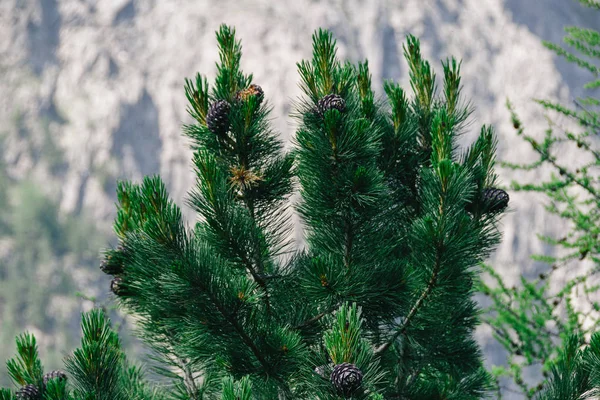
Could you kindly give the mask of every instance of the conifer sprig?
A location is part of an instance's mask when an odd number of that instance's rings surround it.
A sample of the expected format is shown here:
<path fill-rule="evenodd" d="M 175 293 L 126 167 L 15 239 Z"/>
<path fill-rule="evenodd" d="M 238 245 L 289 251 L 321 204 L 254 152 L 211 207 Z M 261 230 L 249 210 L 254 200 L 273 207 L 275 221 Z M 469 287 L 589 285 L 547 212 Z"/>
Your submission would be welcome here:
<path fill-rule="evenodd" d="M 196 75 L 195 83 L 189 79 L 185 79 L 185 93 L 189 103 L 190 103 L 187 110 L 189 114 L 201 124 L 205 125 L 209 105 L 208 84 L 207 79 L 199 74 Z"/>
<path fill-rule="evenodd" d="M 218 71 L 213 90 L 213 99 L 219 99 L 226 100 L 231 102 L 238 90 L 246 88 L 252 80 L 252 76 L 245 76 L 240 69 L 240 64 L 242 52 L 241 42 L 236 37 L 234 29 L 225 25 L 221 25 L 216 35 L 219 46 L 219 62 L 216 66 Z"/>
<path fill-rule="evenodd" d="M 35 337 L 32 335 L 27 333 L 18 336 L 16 340 L 18 356 L 7 361 L 7 367 L 9 375 L 13 381 L 22 386 L 29 384 L 38 385 L 41 383 L 41 377 L 43 373 L 43 368 L 40 360 L 39 359 L 38 349 Z"/>

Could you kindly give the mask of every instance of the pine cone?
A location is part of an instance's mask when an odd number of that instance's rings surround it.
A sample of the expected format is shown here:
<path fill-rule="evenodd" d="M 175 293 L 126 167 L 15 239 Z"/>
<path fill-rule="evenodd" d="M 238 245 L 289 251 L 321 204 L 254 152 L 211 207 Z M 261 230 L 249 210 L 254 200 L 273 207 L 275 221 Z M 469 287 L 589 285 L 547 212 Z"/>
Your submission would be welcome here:
<path fill-rule="evenodd" d="M 346 103 L 344 99 L 340 96 L 336 94 L 329 94 L 320 99 L 317 104 L 317 112 L 320 117 L 323 118 L 325 114 L 328 110 L 335 109 L 341 113 L 345 112 L 346 108 Z"/>
<path fill-rule="evenodd" d="M 122 285 L 123 279 L 120 277 L 116 277 L 111 281 L 110 286 L 110 288 L 113 293 L 118 296 L 123 294 L 124 292 Z"/>
<path fill-rule="evenodd" d="M 363 377 L 362 372 L 353 364 L 347 363 L 343 363 L 335 366 L 330 376 L 331 381 L 333 385 L 339 393 L 348 396 L 355 392 L 361 385 Z"/>
<path fill-rule="evenodd" d="M 36 386 L 31 384 L 21 387 L 16 393 L 16 399 L 33 400 L 37 400 L 41 399 L 41 395 L 40 392 Z"/>
<path fill-rule="evenodd" d="M 497 212 L 501 211 L 507 207 L 509 200 L 509 196 L 504 190 L 495 188 L 488 188 L 483 191 L 481 200 L 484 210 L 488 212 Z"/>
<path fill-rule="evenodd" d="M 100 269 L 105 273 L 109 275 L 117 275 L 122 273 L 124 264 L 123 261 L 124 253 L 124 249 L 120 244 L 119 247 L 114 250 L 112 249 L 106 252 L 104 258 L 100 264 Z"/>
<path fill-rule="evenodd" d="M 217 134 L 222 134 L 226 133 L 229 128 L 229 114 L 231 107 L 227 101 L 223 100 L 218 100 L 211 105 L 208 112 L 206 119 L 207 126 L 212 133 Z"/>
<path fill-rule="evenodd" d="M 258 105 L 260 105 L 264 98 L 264 91 L 260 86 L 255 84 L 251 84 L 248 88 L 238 91 L 235 96 L 236 101 L 247 101 L 251 96 L 255 96 Z"/>
<path fill-rule="evenodd" d="M 44 387 L 48 382 L 52 380 L 57 379 L 62 381 L 67 379 L 67 375 L 62 371 L 58 370 L 55 370 L 45 374 L 43 377 L 43 381 Z"/>

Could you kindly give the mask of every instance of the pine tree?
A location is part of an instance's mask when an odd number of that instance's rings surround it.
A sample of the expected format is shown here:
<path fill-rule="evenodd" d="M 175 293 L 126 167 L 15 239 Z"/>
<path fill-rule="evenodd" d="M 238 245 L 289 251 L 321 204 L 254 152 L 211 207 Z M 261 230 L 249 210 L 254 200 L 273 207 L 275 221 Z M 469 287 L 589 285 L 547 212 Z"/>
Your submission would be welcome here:
<path fill-rule="evenodd" d="M 600 186 L 597 179 L 600 154 L 595 138 L 600 130 L 600 99 L 592 96 L 576 100 L 574 108 L 553 101 L 537 100 L 548 114 L 549 125 L 542 140 L 528 133 L 511 104 L 507 104 L 512 116 L 512 122 L 517 134 L 530 144 L 537 157 L 533 162 L 525 164 L 502 163 L 505 167 L 520 171 L 529 171 L 547 167 L 552 173 L 549 179 L 532 183 L 512 182 L 511 190 L 542 194 L 547 198 L 546 211 L 560 217 L 567 223 L 568 229 L 558 237 L 538 236 L 555 251 L 555 255 L 534 255 L 533 259 L 543 264 L 535 276 L 522 276 L 520 285 L 512 287 L 489 265 L 484 268 L 492 279 L 489 285 L 482 285 L 482 290 L 493 302 L 484 319 L 493 329 L 495 336 L 508 353 L 507 366 L 494 368 L 497 380 L 513 390 L 517 389 L 528 399 L 555 399 L 578 398 L 586 393 L 587 385 L 578 390 L 548 388 L 558 382 L 567 383 L 564 377 L 583 367 L 579 364 L 566 364 L 564 353 L 575 354 L 580 346 L 595 346 L 589 341 L 600 325 L 600 304 L 598 280 L 600 261 L 600 243 L 597 238 L 600 231 Z M 563 58 L 590 72 L 593 78 L 584 88 L 592 90 L 599 88 L 600 31 L 577 27 L 567 27 L 564 41 L 568 48 L 544 41 L 545 46 Z M 543 380 L 526 380 L 526 370 L 542 372 Z M 582 165 L 572 166 L 572 161 L 564 157 L 567 149 L 576 154 Z M 599 9 L 597 1 L 579 0 L 584 6 Z M 512 387 L 506 383 L 506 378 L 513 383 Z M 564 376 L 562 380 L 557 378 L 556 374 Z"/>
<path fill-rule="evenodd" d="M 304 95 L 296 102 L 294 115 L 298 124 L 293 151 L 286 153 L 269 121 L 270 109 L 263 90 L 240 70 L 241 46 L 233 29 L 222 25 L 217 34 L 220 55 L 214 85 L 201 75 L 186 81 L 185 91 L 194 123 L 184 127 L 194 149 L 193 165 L 198 179 L 187 201 L 200 217 L 193 227 L 188 227 L 159 177 L 147 177 L 141 183 L 119 182 L 115 225 L 119 246 L 106 252 L 102 269 L 118 278 L 114 293 L 123 309 L 135 316 L 139 336 L 152 351 L 154 369 L 167 380 L 160 393 L 172 399 L 481 399 L 492 389 L 492 378 L 483 368 L 481 352 L 473 336 L 479 312 L 473 297 L 479 266 L 499 241 L 497 222 L 504 209 L 488 191 L 495 187 L 494 163 L 496 140 L 492 128 L 484 126 L 474 144 L 461 151 L 457 144 L 471 111 L 461 94 L 460 63 L 453 59 L 443 62 L 443 93 L 438 94 L 435 71 L 421 55 L 419 41 L 410 35 L 403 50 L 409 65 L 413 99 L 394 82 L 385 82 L 386 101 L 375 96 L 367 63 L 341 63 L 336 56 L 336 42 L 328 31 L 318 30 L 313 36 L 313 58 L 297 63 Z M 78 395 L 117 399 L 128 386 L 120 384 L 127 376 L 115 335 L 84 328 L 84 347 L 66 362 Z M 297 250 L 290 241 L 290 196 L 297 187 L 301 197 L 296 207 L 305 227 L 306 247 Z M 106 365 L 109 372 L 94 380 L 93 372 Z M 139 398 L 151 398 L 147 388 L 140 383 Z M 103 358 L 88 357 L 102 352 Z"/>

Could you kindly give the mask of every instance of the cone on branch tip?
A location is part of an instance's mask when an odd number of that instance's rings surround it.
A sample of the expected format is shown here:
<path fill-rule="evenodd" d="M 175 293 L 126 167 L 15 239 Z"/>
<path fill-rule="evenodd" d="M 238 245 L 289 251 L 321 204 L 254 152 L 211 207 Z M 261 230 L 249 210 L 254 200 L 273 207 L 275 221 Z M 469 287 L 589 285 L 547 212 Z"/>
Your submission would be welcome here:
<path fill-rule="evenodd" d="M 345 396 L 349 396 L 358 390 L 362 383 L 363 375 L 361 371 L 353 364 L 347 363 L 343 363 L 335 366 L 334 367 L 330 377 L 331 381 L 337 392 Z"/>
<path fill-rule="evenodd" d="M 110 285 L 110 289 L 115 295 L 119 295 L 123 294 L 123 289 L 122 285 L 123 279 L 120 277 L 116 277 L 111 281 Z"/>
<path fill-rule="evenodd" d="M 105 256 L 103 260 L 101 261 L 100 266 L 101 271 L 109 275 L 117 275 L 123 272 L 123 262 L 122 257 L 124 253 L 124 249 L 120 244 L 117 249 L 113 250 L 107 251 Z"/>
<path fill-rule="evenodd" d="M 508 205 L 509 200 L 509 196 L 507 192 L 501 189 L 493 188 L 488 188 L 483 191 L 482 196 L 482 203 L 485 211 L 490 212 L 498 212 L 504 210 Z"/>
<path fill-rule="evenodd" d="M 264 91 L 260 86 L 255 84 L 251 84 L 248 88 L 238 91 L 235 96 L 235 101 L 247 101 L 250 97 L 254 96 L 256 99 L 257 105 L 261 104 L 264 98 Z"/>
<path fill-rule="evenodd" d="M 341 113 L 345 112 L 346 108 L 346 103 L 344 99 L 340 96 L 336 94 L 329 94 L 320 99 L 317 104 L 317 114 L 323 119 L 326 112 L 332 109 L 336 109 Z"/>
<path fill-rule="evenodd" d="M 58 370 L 55 370 L 45 374 L 43 377 L 43 385 L 47 385 L 48 382 L 52 380 L 57 379 L 61 381 L 67 379 L 67 375 L 62 371 Z"/>
<path fill-rule="evenodd" d="M 215 134 L 222 134 L 226 133 L 229 128 L 229 114 L 231 106 L 227 101 L 223 100 L 219 100 L 211 104 L 206 119 L 206 123 L 209 130 Z"/>
<path fill-rule="evenodd" d="M 16 393 L 16 399 L 31 400 L 37 400 L 41 399 L 41 394 L 37 387 L 31 383 L 20 388 Z"/>

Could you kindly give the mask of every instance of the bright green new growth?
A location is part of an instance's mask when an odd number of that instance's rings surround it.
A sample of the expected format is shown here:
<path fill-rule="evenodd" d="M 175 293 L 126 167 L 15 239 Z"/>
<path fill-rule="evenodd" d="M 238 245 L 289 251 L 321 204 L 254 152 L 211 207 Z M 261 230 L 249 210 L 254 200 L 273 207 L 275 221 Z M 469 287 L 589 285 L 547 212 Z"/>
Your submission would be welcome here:
<path fill-rule="evenodd" d="M 410 35 L 404 50 L 409 64 L 414 100 L 394 82 L 385 82 L 386 101 L 375 97 L 367 62 L 356 65 L 338 62 L 335 42 L 329 32 L 320 30 L 313 35 L 313 57 L 298 64 L 304 96 L 297 101 L 294 115 L 298 123 L 294 151 L 286 154 L 269 122 L 270 106 L 256 95 L 239 96 L 253 81 L 240 70 L 241 46 L 232 29 L 223 25 L 217 34 L 220 56 L 214 86 L 201 76 L 185 82 L 190 114 L 197 122 L 184 128 L 192 142 L 197 182 L 187 201 L 199 215 L 198 223 L 188 229 L 178 208 L 170 199 L 159 177 L 146 177 L 140 185 L 121 181 L 118 187 L 118 212 L 114 227 L 121 245 L 106 254 L 122 262 L 118 298 L 124 309 L 135 316 L 138 335 L 152 351 L 153 369 L 164 378 L 159 393 L 168 399 L 480 399 L 491 389 L 491 376 L 483 370 L 480 350 L 473 337 L 479 311 L 472 297 L 479 266 L 500 239 L 496 224 L 501 212 L 483 212 L 482 191 L 494 184 L 495 137 L 491 128 L 483 127 L 476 143 L 461 152 L 456 143 L 470 112 L 461 96 L 460 64 L 453 59 L 443 62 L 443 96 L 437 94 L 433 69 L 421 56 L 419 41 Z M 124 393 L 119 383 L 125 374 L 115 334 L 86 329 L 82 349 L 66 361 L 76 391 L 116 399 Z M 349 395 L 339 393 L 329 378 L 336 364 L 352 363 L 361 373 L 360 388 Z M 297 185 L 301 196 L 296 208 L 305 226 L 306 247 L 295 250 L 291 245 L 289 199 Z M 228 101 L 228 131 L 213 132 L 207 127 L 210 105 L 217 101 Z M 94 366 L 108 371 L 94 381 Z M 103 357 L 93 357 L 101 347 Z"/>
<path fill-rule="evenodd" d="M 40 384 L 43 371 L 41 363 L 38 358 L 38 349 L 35 337 L 29 334 L 23 334 L 16 338 L 18 357 L 8 360 L 7 365 L 8 373 L 12 380 L 20 385 L 33 384 L 38 385 Z"/>

